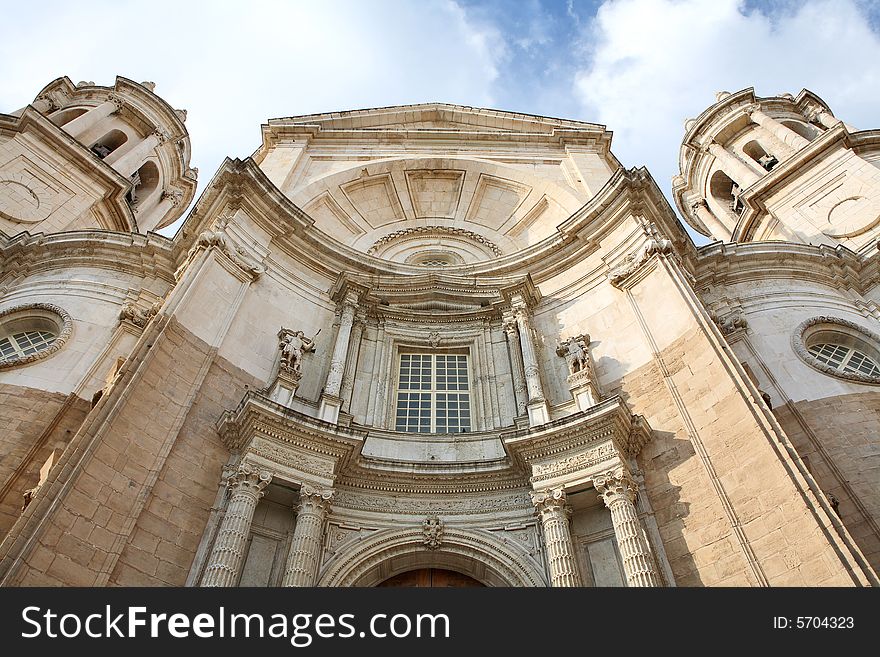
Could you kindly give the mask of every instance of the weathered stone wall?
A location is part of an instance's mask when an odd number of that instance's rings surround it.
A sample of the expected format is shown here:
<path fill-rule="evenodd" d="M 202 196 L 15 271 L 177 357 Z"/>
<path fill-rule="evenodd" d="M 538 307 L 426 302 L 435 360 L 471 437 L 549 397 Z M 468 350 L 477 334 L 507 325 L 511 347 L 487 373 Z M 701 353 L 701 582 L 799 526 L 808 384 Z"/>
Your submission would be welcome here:
<path fill-rule="evenodd" d="M 775 414 L 823 491 L 839 500 L 839 516 L 875 570 L 880 570 L 880 536 L 877 532 L 877 526 L 880 521 L 880 408 L 880 392 L 866 392 L 788 404 L 774 409 Z"/>
<path fill-rule="evenodd" d="M 23 492 L 38 485 L 40 469 L 54 449 L 59 457 L 87 414 L 90 407 L 89 402 L 73 395 L 46 392 L 30 388 L 4 384 L 0 384 L 0 426 L 4 427 L 0 435 L 0 540 L 21 514 L 23 498 Z"/>
<path fill-rule="evenodd" d="M 111 584 L 127 586 L 158 585 L 182 586 L 203 533 L 220 481 L 222 468 L 229 456 L 216 431 L 215 424 L 225 410 L 235 408 L 249 387 L 258 387 L 263 384 L 219 358 L 213 362 L 173 445 L 163 468 L 137 521 L 110 579 Z M 191 335 L 187 335 L 186 341 L 198 341 Z M 161 398 L 161 391 L 155 391 L 156 399 Z"/>

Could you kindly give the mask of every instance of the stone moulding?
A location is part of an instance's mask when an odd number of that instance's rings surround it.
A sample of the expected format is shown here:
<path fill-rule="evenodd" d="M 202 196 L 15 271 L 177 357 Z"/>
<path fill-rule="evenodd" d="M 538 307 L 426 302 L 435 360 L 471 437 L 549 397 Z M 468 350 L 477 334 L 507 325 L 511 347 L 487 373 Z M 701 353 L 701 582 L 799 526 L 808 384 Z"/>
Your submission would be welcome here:
<path fill-rule="evenodd" d="M 441 226 L 434 225 L 430 226 L 420 226 L 399 230 L 388 234 L 380 238 L 368 249 L 367 253 L 373 255 L 383 246 L 400 239 L 410 239 L 420 237 L 430 237 L 440 235 L 447 235 L 465 238 L 487 248 L 497 257 L 503 256 L 503 252 L 496 244 L 479 234 L 459 227 Z"/>
<path fill-rule="evenodd" d="M 0 370 L 28 364 L 44 359 L 59 351 L 71 336 L 73 329 L 73 320 L 67 311 L 60 307 L 52 304 L 38 303 L 32 303 L 15 306 L 0 312 L 0 326 L 4 323 L 9 316 L 30 311 L 43 311 L 55 315 L 60 324 L 60 330 L 56 338 L 48 348 L 29 355 L 0 360 Z"/>
<path fill-rule="evenodd" d="M 503 584 L 509 586 L 526 587 L 547 586 L 547 581 L 542 568 L 521 544 L 510 542 L 498 542 L 487 530 L 469 530 L 452 527 L 444 527 L 442 546 L 436 550 L 452 557 L 463 557 L 470 561 L 482 562 L 493 575 L 495 585 Z M 408 528 L 380 530 L 362 540 L 350 541 L 341 546 L 339 552 L 323 566 L 317 582 L 318 586 L 359 586 L 371 584 L 365 581 L 379 564 L 392 558 L 425 551 L 423 526 L 419 525 Z"/>
<path fill-rule="evenodd" d="M 810 366 L 825 374 L 854 382 L 867 384 L 880 385 L 880 376 L 875 376 L 859 373 L 841 371 L 821 362 L 810 353 L 804 339 L 804 334 L 811 328 L 818 325 L 827 325 L 831 328 L 840 327 L 856 333 L 880 350 L 880 335 L 869 330 L 851 321 L 832 316 L 817 316 L 804 321 L 795 330 L 791 338 L 791 346 L 800 359 Z"/>

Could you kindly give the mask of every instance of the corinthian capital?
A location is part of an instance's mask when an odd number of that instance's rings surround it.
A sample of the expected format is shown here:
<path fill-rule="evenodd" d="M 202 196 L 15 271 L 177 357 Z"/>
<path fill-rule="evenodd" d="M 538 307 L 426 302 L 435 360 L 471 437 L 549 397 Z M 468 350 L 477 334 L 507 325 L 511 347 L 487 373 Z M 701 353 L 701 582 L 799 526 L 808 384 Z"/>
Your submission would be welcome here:
<path fill-rule="evenodd" d="M 615 502 L 621 500 L 625 500 L 631 503 L 635 500 L 638 489 L 637 485 L 629 474 L 622 469 L 608 471 L 595 477 L 593 480 L 594 485 L 604 503 L 609 507 Z"/>
<path fill-rule="evenodd" d="M 557 514 L 566 512 L 566 495 L 563 489 L 559 488 L 557 489 L 549 489 L 542 491 L 534 491 L 530 493 L 532 501 L 539 514 Z"/>
<path fill-rule="evenodd" d="M 262 496 L 264 490 L 271 481 L 272 476 L 269 472 L 258 470 L 247 464 L 243 464 L 227 478 L 227 487 L 233 495 L 239 492 L 249 493 L 258 497 Z"/>
<path fill-rule="evenodd" d="M 334 497 L 335 491 L 328 489 L 321 489 L 308 484 L 303 484 L 300 490 L 299 513 L 306 511 L 321 512 L 325 511 Z"/>

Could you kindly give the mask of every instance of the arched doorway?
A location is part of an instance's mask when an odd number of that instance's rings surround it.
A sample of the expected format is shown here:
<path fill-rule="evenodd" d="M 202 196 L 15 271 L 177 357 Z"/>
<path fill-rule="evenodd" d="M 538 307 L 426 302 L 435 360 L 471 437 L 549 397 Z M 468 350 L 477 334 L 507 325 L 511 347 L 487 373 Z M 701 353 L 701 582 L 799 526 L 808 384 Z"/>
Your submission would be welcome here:
<path fill-rule="evenodd" d="M 351 586 L 374 587 L 393 577 L 421 569 L 447 570 L 473 579 L 485 586 L 517 586 L 524 587 L 548 585 L 543 568 L 527 550 L 525 545 L 518 542 L 497 540 L 496 536 L 488 531 L 464 530 L 454 527 L 445 527 L 441 547 L 429 550 L 425 545 L 422 526 L 403 529 L 389 529 L 376 531 L 367 537 L 350 541 L 330 560 L 325 563 L 319 576 L 318 586 L 327 587 Z"/>
<path fill-rule="evenodd" d="M 473 587 L 484 587 L 485 585 L 472 577 L 452 570 L 437 568 L 420 568 L 395 575 L 379 583 L 376 587 L 416 587 L 420 588 Z"/>

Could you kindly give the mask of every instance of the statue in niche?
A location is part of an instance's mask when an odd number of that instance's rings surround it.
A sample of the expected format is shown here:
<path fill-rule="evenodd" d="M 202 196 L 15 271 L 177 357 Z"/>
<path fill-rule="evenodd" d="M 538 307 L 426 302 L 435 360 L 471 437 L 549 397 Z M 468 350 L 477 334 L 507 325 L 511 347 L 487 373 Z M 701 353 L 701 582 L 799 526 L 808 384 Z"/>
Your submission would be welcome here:
<path fill-rule="evenodd" d="M 279 347 L 281 351 L 281 367 L 289 370 L 298 374 L 301 373 L 302 361 L 305 353 L 314 352 L 315 348 L 315 343 L 313 339 L 308 339 L 302 331 L 291 331 L 283 328 L 279 335 L 280 340 Z"/>
<path fill-rule="evenodd" d="M 568 368 L 570 374 L 575 374 L 579 372 L 590 370 L 590 357 L 588 351 L 590 340 L 589 335 L 580 335 L 564 340 L 558 344 L 556 350 L 557 355 L 565 358 Z"/>

